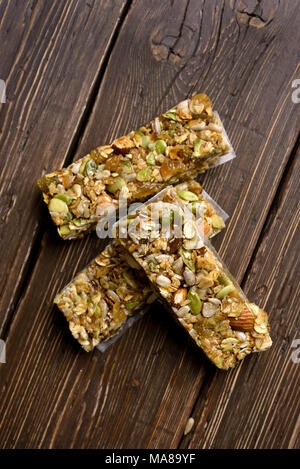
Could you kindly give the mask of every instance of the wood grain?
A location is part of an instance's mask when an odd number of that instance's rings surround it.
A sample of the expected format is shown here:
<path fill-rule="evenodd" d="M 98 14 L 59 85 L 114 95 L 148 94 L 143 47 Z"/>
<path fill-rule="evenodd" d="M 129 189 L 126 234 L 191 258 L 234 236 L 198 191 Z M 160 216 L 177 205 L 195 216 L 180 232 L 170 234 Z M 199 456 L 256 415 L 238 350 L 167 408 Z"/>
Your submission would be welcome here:
<path fill-rule="evenodd" d="M 244 287 L 250 297 L 270 312 L 271 332 L 273 343 L 271 350 L 244 362 L 237 370 L 221 377 L 218 373 L 208 382 L 193 411 L 193 416 L 197 424 L 192 434 L 183 441 L 182 447 L 247 448 L 299 448 L 300 439 L 299 424 L 300 402 L 299 397 L 299 364 L 292 361 L 293 340 L 300 338 L 300 327 L 298 309 L 300 298 L 299 280 L 300 276 L 299 252 L 300 248 L 299 224 L 300 214 L 300 191 L 299 187 L 300 173 L 300 150 L 298 150 L 287 173 L 284 181 L 268 215 L 255 255 L 245 281 Z"/>
<path fill-rule="evenodd" d="M 7 344 L 8 363 L 1 366 L 0 447 L 87 448 L 174 448 L 178 446 L 203 447 L 285 446 L 297 444 L 297 410 L 292 387 L 283 388 L 289 376 L 295 376 L 296 369 L 286 367 L 277 371 L 273 363 L 270 393 L 263 394 L 263 386 L 268 384 L 268 354 L 250 357 L 238 370 L 228 373 L 218 372 L 186 341 L 186 337 L 160 308 L 155 308 L 104 354 L 82 352 L 69 335 L 64 320 L 52 305 L 53 295 L 102 248 L 104 243 L 93 235 L 81 241 L 66 243 L 58 241 L 54 229 L 47 229 L 38 245 L 30 276 L 22 294 L 9 330 Z M 210 1 L 152 1 L 146 3 L 135 0 L 129 10 L 106 68 L 96 100 L 74 157 L 78 158 L 91 148 L 141 124 L 165 108 L 197 90 L 207 92 L 212 98 L 225 123 L 238 156 L 232 163 L 208 172 L 202 180 L 206 188 L 232 217 L 222 241 L 215 241 L 233 274 L 241 281 L 246 273 L 245 291 L 261 305 L 265 305 L 266 291 L 260 286 L 267 285 L 254 271 L 258 254 L 267 279 L 275 277 L 274 264 L 262 248 L 269 214 L 278 209 L 272 203 L 282 182 L 294 179 L 294 168 L 284 173 L 298 132 L 297 109 L 291 99 L 291 83 L 297 74 L 298 15 L 295 1 L 260 3 L 264 6 L 251 9 L 254 2 Z M 274 420 L 274 437 L 259 435 L 261 424 L 267 429 L 273 423 L 272 414 L 265 418 L 274 388 L 277 396 L 284 395 L 284 403 L 290 402 L 289 414 L 281 406 Z M 238 421 L 240 407 L 249 417 L 252 410 L 246 408 L 249 396 L 259 380 L 259 404 L 255 407 L 249 424 L 244 416 L 244 427 Z M 184 425 L 191 414 L 196 418 L 195 431 L 182 440 Z M 287 231 L 271 238 L 278 247 L 285 244 Z M 277 301 L 270 288 L 266 306 L 271 312 Z M 288 427 L 287 436 L 282 438 L 279 425 L 281 413 Z M 232 414 L 240 432 L 238 436 L 231 423 Z M 243 400 L 237 406 L 237 397 Z"/>
<path fill-rule="evenodd" d="M 1 2 L 2 11 L 0 27 L 0 77 L 6 81 L 8 103 L 0 105 L 1 152 L 0 169 L 1 173 L 0 204 L 1 229 L 0 242 L 0 251 L 6 253 L 2 258 L 0 276 L 0 331 L 3 331 L 20 293 L 20 289 L 31 265 L 29 260 L 45 211 L 41 211 L 40 194 L 36 186 L 36 179 L 50 169 L 61 166 L 72 150 L 88 103 L 119 18 L 125 5 L 123 0 L 112 2 L 101 1 L 90 4 L 83 1 L 54 2 L 48 0 L 26 2 L 26 8 L 23 2 Z M 100 31 L 98 27 L 100 19 L 103 24 Z"/>

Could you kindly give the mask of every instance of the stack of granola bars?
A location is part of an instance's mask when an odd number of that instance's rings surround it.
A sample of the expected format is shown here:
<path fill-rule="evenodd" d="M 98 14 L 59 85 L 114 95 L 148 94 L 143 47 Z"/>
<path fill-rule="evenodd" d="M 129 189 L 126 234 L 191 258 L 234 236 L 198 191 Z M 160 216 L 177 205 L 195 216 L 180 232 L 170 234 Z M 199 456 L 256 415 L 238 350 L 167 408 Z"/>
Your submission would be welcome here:
<path fill-rule="evenodd" d="M 193 178 L 199 173 L 232 159 L 235 155 L 219 117 L 213 110 L 209 97 L 199 93 L 191 99 L 187 99 L 141 128 L 115 140 L 111 144 L 98 147 L 83 158 L 67 167 L 44 176 L 38 182 L 53 221 L 62 239 L 75 239 L 97 228 L 97 234 L 107 233 L 113 224 L 115 240 L 107 247 L 55 297 L 55 302 L 68 320 L 70 331 L 87 352 L 97 346 L 102 350 L 117 337 L 157 299 L 162 302 L 189 334 L 195 343 L 218 368 L 229 369 L 251 352 L 265 350 L 271 346 L 267 314 L 248 300 L 208 240 L 225 228 L 226 215 Z M 133 211 L 129 208 L 133 202 L 145 202 Z"/>

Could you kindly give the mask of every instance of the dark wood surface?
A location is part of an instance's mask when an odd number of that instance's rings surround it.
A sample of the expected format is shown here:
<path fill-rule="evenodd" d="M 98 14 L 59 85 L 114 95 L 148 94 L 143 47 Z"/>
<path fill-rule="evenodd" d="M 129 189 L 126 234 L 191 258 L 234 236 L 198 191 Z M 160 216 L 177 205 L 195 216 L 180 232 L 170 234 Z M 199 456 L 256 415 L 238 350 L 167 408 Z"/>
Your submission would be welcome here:
<path fill-rule="evenodd" d="M 7 104 L 0 104 L 1 227 L 0 316 L 0 338 L 6 341 L 7 364 L 0 364 L 0 448 L 299 448 L 299 364 L 292 362 L 293 340 L 300 339 L 299 314 L 299 138 L 299 105 L 292 102 L 292 81 L 299 77 L 299 4 L 297 0 L 203 0 L 69 1 L 44 1 L 0 1 L 0 77 L 7 83 Z M 210 171 L 199 179 L 206 189 L 231 216 L 227 229 L 214 243 L 227 265 L 241 283 L 247 295 L 270 313 L 274 345 L 270 351 L 249 357 L 236 369 L 229 372 L 217 371 L 187 340 L 186 336 L 160 307 L 155 307 L 104 354 L 83 352 L 70 336 L 64 319 L 52 303 L 55 294 L 106 245 L 93 234 L 80 241 L 68 242 L 59 241 L 34 182 L 42 174 L 58 168 L 81 156 L 95 146 L 142 124 L 164 109 L 198 90 L 209 94 L 222 117 L 238 157 L 230 163 Z M 184 427 L 190 415 L 196 420 L 192 431 L 184 437 Z"/>

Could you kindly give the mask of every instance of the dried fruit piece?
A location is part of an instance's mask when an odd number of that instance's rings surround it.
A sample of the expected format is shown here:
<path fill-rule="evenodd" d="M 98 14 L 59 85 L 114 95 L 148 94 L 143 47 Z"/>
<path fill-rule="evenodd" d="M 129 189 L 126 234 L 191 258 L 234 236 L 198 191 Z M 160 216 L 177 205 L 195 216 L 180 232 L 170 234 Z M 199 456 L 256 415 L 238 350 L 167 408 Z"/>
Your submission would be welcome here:
<path fill-rule="evenodd" d="M 133 141 L 127 136 L 124 136 L 117 139 L 112 143 L 112 147 L 119 152 L 123 154 L 125 154 L 135 147 L 135 145 Z"/>
<path fill-rule="evenodd" d="M 119 154 L 117 155 L 112 156 L 106 161 L 104 166 L 105 170 L 108 170 L 112 172 L 118 172 L 120 167 L 124 160 L 122 155 Z"/>
<path fill-rule="evenodd" d="M 185 168 L 185 166 L 183 162 L 176 160 L 171 160 L 173 161 L 168 161 L 163 163 L 160 168 L 160 171 L 163 179 L 166 180 L 170 179 L 171 177 L 183 172 L 184 172 Z"/>

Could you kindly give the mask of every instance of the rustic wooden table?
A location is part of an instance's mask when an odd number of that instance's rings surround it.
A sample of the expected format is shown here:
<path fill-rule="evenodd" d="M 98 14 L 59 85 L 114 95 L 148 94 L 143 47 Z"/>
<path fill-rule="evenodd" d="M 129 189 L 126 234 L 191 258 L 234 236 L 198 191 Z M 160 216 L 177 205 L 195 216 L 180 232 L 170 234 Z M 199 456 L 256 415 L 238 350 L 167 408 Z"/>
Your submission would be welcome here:
<path fill-rule="evenodd" d="M 0 104 L 1 186 L 0 338 L 6 341 L 6 363 L 0 364 L 0 448 L 299 448 L 299 354 L 293 347 L 299 337 L 299 271 L 296 264 L 299 251 L 299 105 L 293 81 L 299 77 L 299 0 L 81 0 L 75 1 L 30 0 L 26 2 L 1 0 L 0 5 L 0 78 L 6 82 L 6 104 Z M 210 171 L 200 179 L 206 189 L 231 216 L 227 230 L 214 243 L 249 297 L 269 312 L 274 343 L 271 351 L 249 357 L 234 371 L 220 372 L 189 344 L 185 335 L 160 307 L 156 307 L 105 353 L 84 353 L 70 335 L 65 320 L 52 303 L 55 293 L 63 286 L 100 251 L 104 243 L 93 234 L 80 241 L 64 242 L 57 237 L 36 185 L 36 179 L 42 174 L 66 165 L 98 145 L 135 128 L 196 90 L 208 93 L 221 115 L 238 156 L 233 162 Z M 192 431 L 184 438 L 183 430 L 190 415 L 196 420 Z"/>

